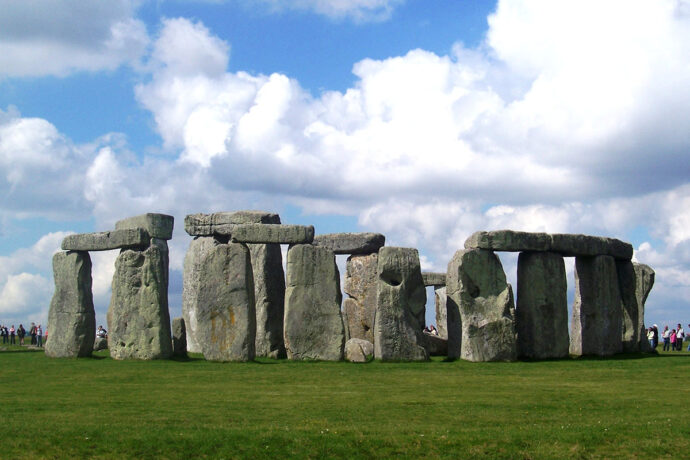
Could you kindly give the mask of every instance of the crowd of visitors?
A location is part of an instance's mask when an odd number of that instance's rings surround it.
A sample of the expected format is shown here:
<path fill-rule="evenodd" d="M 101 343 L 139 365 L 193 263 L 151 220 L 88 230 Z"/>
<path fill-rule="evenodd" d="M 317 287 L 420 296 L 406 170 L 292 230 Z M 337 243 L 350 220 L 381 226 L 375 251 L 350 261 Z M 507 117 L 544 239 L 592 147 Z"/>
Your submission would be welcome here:
<path fill-rule="evenodd" d="M 43 343 L 47 338 L 47 329 L 44 334 L 41 324 L 37 325 L 32 322 L 28 332 L 26 330 L 21 323 L 16 329 L 14 325 L 9 326 L 4 325 L 0 325 L 0 333 L 2 344 L 17 345 L 22 346 L 26 345 L 25 340 L 26 336 L 30 335 L 30 345 L 39 347 L 43 347 Z"/>
<path fill-rule="evenodd" d="M 685 332 L 680 323 L 678 323 L 676 328 L 669 330 L 669 326 L 667 324 L 661 334 L 661 336 L 663 343 L 662 351 L 682 351 L 683 347 L 683 342 L 685 338 Z M 653 326 L 647 329 L 647 339 L 649 340 L 650 346 L 654 349 L 658 348 L 659 340 L 659 333 L 657 324 L 654 324 Z M 688 342 L 687 351 L 690 351 L 690 339 Z M 690 323 L 688 326 L 690 332 Z"/>

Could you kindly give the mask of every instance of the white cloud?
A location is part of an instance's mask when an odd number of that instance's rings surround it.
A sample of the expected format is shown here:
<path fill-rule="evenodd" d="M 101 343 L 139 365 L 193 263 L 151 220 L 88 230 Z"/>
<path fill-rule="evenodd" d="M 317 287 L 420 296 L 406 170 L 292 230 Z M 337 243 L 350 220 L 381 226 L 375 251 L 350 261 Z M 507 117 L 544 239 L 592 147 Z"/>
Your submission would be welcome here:
<path fill-rule="evenodd" d="M 245 0 L 249 5 L 256 4 L 262 4 L 267 6 L 273 11 L 293 10 L 302 11 L 310 11 L 334 19 L 351 19 L 357 22 L 377 21 L 381 21 L 389 19 L 395 7 L 403 3 L 405 0 Z"/>
<path fill-rule="evenodd" d="M 0 0 L 0 62 L 0 76 L 18 77 L 52 75 L 63 76 L 76 71 L 112 70 L 122 64 L 136 62 L 144 52 L 149 40 L 144 23 L 134 17 L 137 2 L 133 0 L 114 0 L 105 2 L 97 0 L 85 0 L 77 2 L 65 2 L 57 0 L 43 0 L 30 2 L 7 0 Z"/>

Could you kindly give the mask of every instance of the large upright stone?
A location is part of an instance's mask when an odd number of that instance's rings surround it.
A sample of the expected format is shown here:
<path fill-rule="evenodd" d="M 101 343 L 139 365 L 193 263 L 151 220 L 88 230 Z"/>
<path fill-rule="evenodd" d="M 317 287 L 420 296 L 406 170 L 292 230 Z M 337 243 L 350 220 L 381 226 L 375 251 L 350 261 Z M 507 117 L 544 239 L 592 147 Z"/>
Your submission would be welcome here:
<path fill-rule="evenodd" d="M 168 301 L 168 284 L 167 245 L 164 240 L 158 240 L 144 251 L 126 249 L 121 251 L 115 263 L 115 272 L 112 283 L 112 296 L 107 316 L 108 322 L 110 355 L 114 359 L 140 359 L 145 360 L 170 358 L 172 351 L 172 345 Z"/>
<path fill-rule="evenodd" d="M 597 256 L 595 257 L 577 257 L 575 264 L 575 297 L 572 314 L 570 345 L 570 353 L 576 355 L 591 355 L 608 356 L 622 352 L 622 315 L 621 298 L 615 260 L 610 256 Z"/>
<path fill-rule="evenodd" d="M 419 255 L 417 249 L 394 247 L 383 247 L 379 252 L 378 259 L 377 306 L 374 330 L 374 354 L 376 359 L 409 361 L 414 360 L 427 360 L 429 356 L 425 347 L 426 343 L 423 336 L 426 296 L 426 292 L 421 273 Z"/>
<path fill-rule="evenodd" d="M 185 230 L 189 235 L 196 236 L 211 236 L 215 234 L 219 234 L 228 235 L 233 225 L 240 224 L 254 223 L 271 224 L 280 224 L 280 217 L 276 214 L 263 211 L 237 211 L 233 212 L 221 212 L 209 214 L 190 214 L 185 217 Z"/>
<path fill-rule="evenodd" d="M 447 293 L 446 288 L 444 285 L 443 287 L 439 287 L 434 290 L 435 298 L 436 322 L 436 327 L 441 338 L 448 339 L 447 314 Z"/>
<path fill-rule="evenodd" d="M 567 295 L 567 283 L 563 257 L 555 253 L 547 252 L 521 252 L 518 259 L 516 324 L 518 356 L 533 359 L 563 358 L 568 356 L 569 349 Z"/>
<path fill-rule="evenodd" d="M 314 245 L 325 247 L 334 251 L 335 254 L 369 254 L 377 252 L 385 243 L 385 236 L 378 233 L 339 233 L 316 235 L 313 241 Z"/>
<path fill-rule="evenodd" d="M 128 228 L 112 231 L 69 235 L 64 238 L 61 245 L 62 250 L 75 251 L 99 251 L 129 248 L 144 248 L 150 244 L 151 237 L 143 228 Z"/>
<path fill-rule="evenodd" d="M 237 243 L 215 245 L 204 257 L 201 262 L 202 269 L 199 273 L 199 284 L 197 312 L 197 338 L 205 358 L 212 361 L 252 361 L 255 356 L 256 316 L 255 310 L 253 277 L 249 250 L 245 245 Z"/>
<path fill-rule="evenodd" d="M 618 282 L 622 304 L 621 317 L 622 351 L 627 353 L 640 351 L 640 337 L 641 331 L 640 326 L 639 309 L 636 285 L 637 279 L 634 267 L 632 261 L 626 261 L 618 260 L 616 263 Z"/>
<path fill-rule="evenodd" d="M 500 260 L 492 251 L 480 249 L 458 250 L 448 265 L 447 288 L 448 300 L 449 358 L 453 352 L 451 346 L 461 340 L 461 357 L 470 361 L 510 361 L 516 359 L 515 313 L 512 289 L 507 282 Z M 451 326 L 452 312 L 457 309 L 460 313 L 462 330 L 461 339 L 457 339 L 457 329 Z"/>
<path fill-rule="evenodd" d="M 339 274 L 333 251 L 328 249 L 311 245 L 294 245 L 289 248 L 287 258 L 287 285 L 285 297 L 285 309 L 284 338 L 288 359 L 297 360 L 323 360 L 338 361 L 342 359 L 345 339 L 344 327 L 340 309 L 342 297 L 339 284 Z"/>
<path fill-rule="evenodd" d="M 174 222 L 174 217 L 169 215 L 154 213 L 148 213 L 121 220 L 116 222 L 115 226 L 116 230 L 143 228 L 153 238 L 168 240 L 172 238 Z"/>
<path fill-rule="evenodd" d="M 172 325 L 173 355 L 182 357 L 187 356 L 186 327 L 185 327 L 184 318 L 173 318 Z"/>
<path fill-rule="evenodd" d="M 200 280 L 201 274 L 204 269 L 203 261 L 207 254 L 222 243 L 212 237 L 197 237 L 190 244 L 184 259 L 182 303 L 182 313 L 186 328 L 187 348 L 188 352 L 198 353 L 202 352 L 201 346 L 197 337 L 198 325 L 199 298 L 200 288 Z"/>
<path fill-rule="evenodd" d="M 368 255 L 353 255 L 348 258 L 346 264 L 346 272 L 344 280 L 344 292 L 350 296 L 343 300 L 343 310 L 345 315 L 346 337 L 366 340 L 372 343 L 375 341 L 373 332 L 377 300 L 377 279 L 378 253 L 373 253 Z"/>
<path fill-rule="evenodd" d="M 314 235 L 314 226 L 271 224 L 238 224 L 230 227 L 229 230 L 232 240 L 236 242 L 247 243 L 262 243 L 291 244 L 309 244 L 313 241 Z"/>
<path fill-rule="evenodd" d="M 276 244 L 247 244 L 250 251 L 255 291 L 256 333 L 255 351 L 256 355 L 261 357 L 284 358 L 286 354 L 283 339 L 284 302 L 285 294 L 285 282 L 280 245 Z"/>
<path fill-rule="evenodd" d="M 651 348 L 647 339 L 644 319 L 645 311 L 645 304 L 649 294 L 654 284 L 655 278 L 655 273 L 653 269 L 646 264 L 633 263 L 636 279 L 636 299 L 638 307 L 638 326 L 640 330 L 640 351 L 651 351 Z"/>
<path fill-rule="evenodd" d="M 96 324 L 92 293 L 91 261 L 88 252 L 58 252 L 53 257 L 53 269 L 55 285 L 55 289 L 51 303 L 48 318 L 48 327 L 50 331 L 50 340 L 46 341 L 45 350 L 46 355 L 50 357 L 81 357 L 90 356 L 93 349 L 95 336 Z"/>

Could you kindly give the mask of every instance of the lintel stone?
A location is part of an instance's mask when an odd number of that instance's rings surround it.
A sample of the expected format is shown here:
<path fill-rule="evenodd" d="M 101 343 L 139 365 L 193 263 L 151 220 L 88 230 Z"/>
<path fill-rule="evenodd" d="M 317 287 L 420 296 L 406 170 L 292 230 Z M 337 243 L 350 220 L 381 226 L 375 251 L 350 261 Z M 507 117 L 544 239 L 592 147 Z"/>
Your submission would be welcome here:
<path fill-rule="evenodd" d="M 146 230 L 151 237 L 165 240 L 169 240 L 172 238 L 174 222 L 174 217 L 169 215 L 153 213 L 144 214 L 124 219 L 116 222 L 115 227 L 116 230 L 137 228 L 142 228 Z"/>
<path fill-rule="evenodd" d="M 335 254 L 347 254 L 354 255 L 376 253 L 385 243 L 385 236 L 379 233 L 361 232 L 363 233 L 335 233 L 318 235 L 314 237 L 313 244 L 317 246 L 322 246 L 333 250 Z"/>
<path fill-rule="evenodd" d="M 185 216 L 185 231 L 192 236 L 212 236 L 213 234 L 228 235 L 233 225 L 240 224 L 256 223 L 263 224 L 280 224 L 280 218 L 278 214 L 261 211 L 246 211 L 222 212 L 208 214 L 198 213 Z"/>
<path fill-rule="evenodd" d="M 230 225 L 229 233 L 233 241 L 243 243 L 262 243 L 266 244 L 270 243 L 287 244 L 310 244 L 314 238 L 314 226 L 291 225 L 271 224 L 238 224 L 236 225 Z"/>
<path fill-rule="evenodd" d="M 100 251 L 117 249 L 136 248 L 149 246 L 151 238 L 148 232 L 142 228 L 128 228 L 112 231 L 69 235 L 64 238 L 61 245 L 62 250 L 81 251 Z"/>
<path fill-rule="evenodd" d="M 432 272 L 422 272 L 422 276 L 425 286 L 442 287 L 446 285 L 446 273 Z"/>

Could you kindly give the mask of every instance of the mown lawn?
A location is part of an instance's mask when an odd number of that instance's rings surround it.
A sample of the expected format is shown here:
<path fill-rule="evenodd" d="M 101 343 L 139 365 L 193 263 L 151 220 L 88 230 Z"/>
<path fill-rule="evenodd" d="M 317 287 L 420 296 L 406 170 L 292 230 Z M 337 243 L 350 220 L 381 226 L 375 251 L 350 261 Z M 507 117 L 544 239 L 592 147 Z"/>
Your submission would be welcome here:
<path fill-rule="evenodd" d="M 246 364 L 209 363 L 197 357 L 181 361 L 121 362 L 110 360 L 106 350 L 89 359 L 49 359 L 41 352 L 14 347 L 0 352 L 0 403 L 4 415 L 0 433 L 0 458 L 377 458 L 401 456 L 411 458 L 686 458 L 690 449 L 690 354 L 686 352 L 656 356 L 628 355 L 608 360 L 592 359 L 506 363 L 431 362 L 427 363 L 311 363 L 263 360 Z"/>

